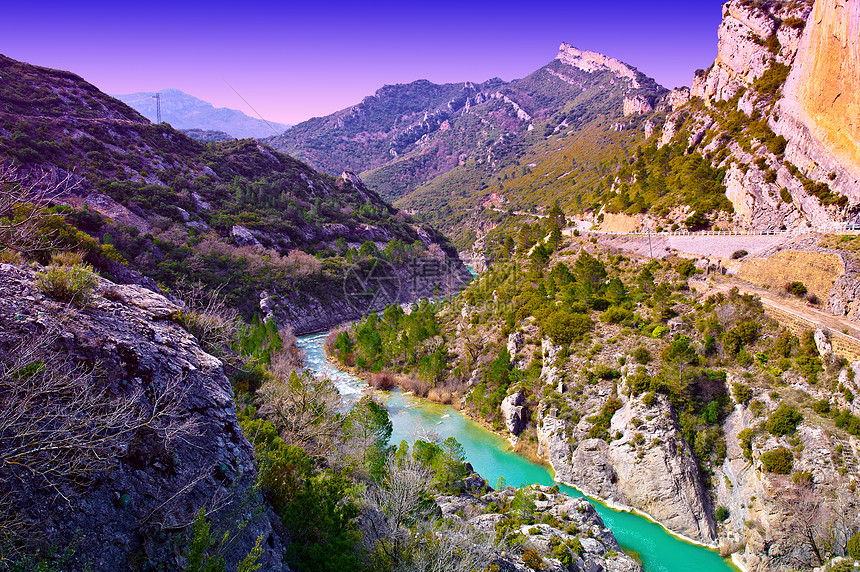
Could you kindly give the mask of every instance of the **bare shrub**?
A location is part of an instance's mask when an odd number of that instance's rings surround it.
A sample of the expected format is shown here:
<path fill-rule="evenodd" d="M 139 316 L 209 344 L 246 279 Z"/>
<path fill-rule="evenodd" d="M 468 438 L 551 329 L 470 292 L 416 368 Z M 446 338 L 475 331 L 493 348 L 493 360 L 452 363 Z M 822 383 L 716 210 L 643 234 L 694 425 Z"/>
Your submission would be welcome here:
<path fill-rule="evenodd" d="M 429 390 L 427 397 L 428 400 L 433 402 L 445 404 L 450 404 L 453 395 L 451 391 L 444 387 L 438 388 L 433 388 Z"/>
<path fill-rule="evenodd" d="M 430 471 L 419 462 L 408 456 L 401 459 L 390 457 L 385 467 L 385 476 L 367 489 L 363 497 L 364 508 L 361 520 L 362 536 L 368 554 L 385 568 L 397 571 L 456 572 L 483 569 L 492 555 L 492 547 L 488 540 L 466 525 L 446 522 L 438 523 L 433 513 L 435 506 L 426 502 L 432 481 Z"/>
<path fill-rule="evenodd" d="M 146 389 L 139 387 L 118 396 L 104 388 L 91 369 L 83 369 L 65 357 L 49 350 L 55 340 L 54 336 L 44 335 L 38 338 L 23 340 L 0 360 L 0 481 L 6 489 L 13 481 L 35 478 L 58 490 L 62 483 L 70 481 L 78 482 L 110 467 L 118 455 L 126 449 L 139 431 L 146 429 L 154 433 L 168 446 L 176 439 L 193 433 L 197 427 L 193 421 L 181 419 L 178 405 L 182 397 L 182 383 L 178 378 L 162 387 Z"/>
<path fill-rule="evenodd" d="M 279 329 L 278 334 L 282 342 L 282 348 L 271 356 L 271 363 L 268 370 L 276 377 L 283 379 L 288 379 L 293 372 L 303 370 L 305 354 L 297 345 L 297 338 L 294 333 L 292 326 L 288 324 L 283 328 Z"/>
<path fill-rule="evenodd" d="M 243 259 L 246 263 L 248 274 L 255 275 L 272 271 L 286 279 L 300 277 L 305 277 L 319 273 L 322 268 L 322 263 L 315 257 L 300 250 L 292 250 L 285 257 L 273 250 L 250 246 L 233 246 L 213 235 L 206 238 L 197 245 L 197 250 L 204 256 L 230 257 Z"/>
<path fill-rule="evenodd" d="M 184 284 L 179 286 L 176 291 L 176 295 L 184 304 L 184 308 L 176 317 L 177 321 L 183 325 L 191 334 L 195 336 L 206 351 L 218 357 L 224 357 L 230 353 L 229 346 L 236 340 L 239 330 L 239 315 L 237 310 L 228 306 L 221 292 L 222 286 L 212 290 L 200 282 L 192 284 Z"/>
<path fill-rule="evenodd" d="M 402 388 L 404 392 L 410 392 L 417 396 L 426 397 L 430 389 L 430 385 L 426 381 L 409 377 L 399 376 L 397 378 L 398 385 Z"/>
<path fill-rule="evenodd" d="M 51 238 L 44 231 L 44 221 L 50 215 L 43 206 L 74 186 L 70 184 L 70 177 L 54 182 L 48 172 L 25 181 L 19 172 L 8 164 L 0 164 L 0 250 L 9 249 L 23 254 L 27 254 L 50 249 L 53 245 Z"/>
<path fill-rule="evenodd" d="M 370 386 L 381 390 L 388 391 L 392 389 L 396 386 L 396 381 L 394 377 L 387 373 L 384 372 L 372 374 L 368 380 Z"/>
<path fill-rule="evenodd" d="M 302 447 L 312 455 L 326 457 L 334 455 L 342 435 L 343 416 L 341 412 L 341 399 L 339 393 L 331 380 L 315 377 L 305 372 L 300 374 L 292 371 L 288 377 L 276 376 L 262 386 L 259 392 L 263 399 L 264 404 L 260 407 L 260 414 L 274 423 L 282 438 L 286 443 Z"/>

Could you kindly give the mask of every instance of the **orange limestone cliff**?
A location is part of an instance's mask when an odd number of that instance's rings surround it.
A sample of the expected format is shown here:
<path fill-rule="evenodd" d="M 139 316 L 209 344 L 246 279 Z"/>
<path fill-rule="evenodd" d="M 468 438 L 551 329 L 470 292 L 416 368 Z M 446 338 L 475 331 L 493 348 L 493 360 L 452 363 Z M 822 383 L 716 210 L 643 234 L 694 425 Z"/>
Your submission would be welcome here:
<path fill-rule="evenodd" d="M 860 83 L 860 0 L 817 0 L 807 22 L 794 63 L 784 89 L 784 98 L 781 105 L 783 112 L 808 129 L 811 137 L 821 148 L 796 149 L 799 155 L 806 155 L 806 167 L 817 167 L 828 171 L 838 178 L 837 185 L 856 201 L 860 196 Z M 789 140 L 803 146 L 804 134 L 795 132 L 789 127 L 787 135 L 800 135 L 799 139 Z M 828 154 L 833 161 L 825 160 Z"/>

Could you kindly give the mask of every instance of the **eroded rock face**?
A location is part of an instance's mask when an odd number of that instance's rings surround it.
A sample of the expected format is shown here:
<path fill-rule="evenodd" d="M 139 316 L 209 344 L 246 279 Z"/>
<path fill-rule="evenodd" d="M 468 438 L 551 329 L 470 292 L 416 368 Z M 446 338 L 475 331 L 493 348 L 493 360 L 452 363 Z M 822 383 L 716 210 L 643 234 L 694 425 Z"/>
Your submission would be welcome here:
<path fill-rule="evenodd" d="M 652 103 L 648 97 L 640 94 L 632 97 L 625 97 L 623 101 L 623 112 L 625 116 L 636 114 L 643 114 L 651 112 L 654 108 Z"/>
<path fill-rule="evenodd" d="M 16 485 L 12 498 L 19 499 L 22 515 L 42 524 L 46 540 L 61 548 L 76 541 L 74 555 L 66 570 L 83 570 L 89 561 L 89 570 L 127 570 L 132 554 L 139 564 L 179 569 L 178 547 L 171 544 L 171 534 L 163 531 L 182 531 L 201 507 L 211 511 L 217 526 L 230 525 L 239 536 L 226 555 L 231 566 L 244 557 L 260 534 L 266 549 L 260 561 L 266 570 L 289 570 L 281 560 L 283 545 L 272 524 L 270 511 L 254 512 L 261 502 L 253 487 L 256 476 L 251 445 L 244 439 L 237 421 L 232 389 L 219 360 L 203 351 L 195 338 L 170 318 L 179 308 L 161 295 L 138 286 L 116 285 L 101 279 L 99 288 L 106 293 L 83 310 L 58 302 L 40 293 L 34 285 L 35 271 L 3 264 L 0 268 L 0 354 L 49 330 L 58 332 L 51 340 L 51 350 L 86 366 L 97 366 L 95 380 L 112 396 L 134 395 L 139 388 L 143 407 L 153 407 L 148 401 L 178 383 L 175 398 L 178 418 L 195 421 L 198 429 L 168 443 L 143 430 L 130 436 L 119 457 L 110 461 L 110 469 L 97 475 L 83 488 L 62 484 L 60 489 L 69 500 L 68 504 L 36 480 Z M 243 532 L 234 527 L 245 518 L 249 521 Z"/>
<path fill-rule="evenodd" d="M 852 204 L 860 203 L 860 86 L 860 4 L 854 1 L 828 0 L 817 0 L 797 45 L 792 68 L 785 85 L 778 111 L 770 122 L 774 131 L 785 136 L 789 142 L 785 157 L 817 180 L 827 180 L 831 188 L 848 196 Z"/>
<path fill-rule="evenodd" d="M 500 407 L 507 430 L 516 437 L 525 429 L 528 417 L 528 410 L 523 406 L 524 400 L 524 395 L 520 390 L 504 398 Z"/>
<path fill-rule="evenodd" d="M 726 196 L 732 202 L 735 211 L 747 225 L 753 228 L 794 228 L 804 224 L 806 219 L 795 208 L 795 201 L 787 202 L 782 199 L 777 182 L 767 183 L 766 173 L 753 166 L 743 170 L 733 163 L 725 177 Z M 825 221 L 830 220 L 825 213 L 818 213 L 814 206 L 810 205 L 811 217 L 819 215 Z M 820 210 L 820 202 L 815 204 Z"/>
<path fill-rule="evenodd" d="M 549 460 L 559 481 L 571 484 L 587 494 L 644 511 L 673 531 L 702 542 L 713 543 L 717 536 L 704 481 L 692 452 L 680 434 L 677 417 L 666 399 L 660 396 L 650 408 L 637 399 L 630 399 L 613 416 L 609 432 L 611 437 L 621 436 L 608 442 L 601 439 L 582 439 L 572 452 L 567 440 L 565 425 L 553 415 L 545 414 L 538 425 L 539 453 Z"/>
<path fill-rule="evenodd" d="M 718 31 L 718 55 L 712 67 L 706 73 L 695 76 L 691 90 L 692 96 L 706 99 L 728 100 L 741 88 L 750 84 L 767 70 L 775 59 L 775 55 L 764 45 L 765 41 L 772 36 L 776 29 L 776 22 L 772 16 L 756 7 L 734 0 L 723 5 L 723 18 Z"/>
<path fill-rule="evenodd" d="M 680 87 L 672 90 L 667 96 L 667 102 L 673 111 L 690 100 L 691 96 L 690 88 L 686 87 Z"/>
<path fill-rule="evenodd" d="M 677 417 L 665 397 L 661 395 L 651 408 L 636 398 L 628 400 L 612 419 L 610 434 L 622 433 L 622 437 L 611 442 L 608 455 L 617 476 L 617 486 L 628 504 L 645 511 L 668 528 L 700 541 L 713 542 L 716 538 L 716 529 L 703 477 L 689 445 L 681 438 Z"/>

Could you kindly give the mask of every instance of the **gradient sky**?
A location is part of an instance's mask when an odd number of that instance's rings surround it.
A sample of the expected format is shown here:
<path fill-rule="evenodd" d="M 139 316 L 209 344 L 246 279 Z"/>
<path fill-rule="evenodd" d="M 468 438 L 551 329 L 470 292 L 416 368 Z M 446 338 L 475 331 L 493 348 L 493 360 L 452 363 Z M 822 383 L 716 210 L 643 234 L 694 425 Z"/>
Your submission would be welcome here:
<path fill-rule="evenodd" d="M 636 67 L 668 88 L 690 84 L 695 69 L 708 67 L 715 59 L 721 0 L 671 0 L 596 2 L 550 2 L 545 0 L 481 2 L 458 1 L 378 3 L 327 1 L 231 2 L 156 2 L 7 2 L 0 25 L 0 53 L 33 64 L 74 71 L 107 93 L 129 93 L 174 87 L 221 107 L 231 107 L 256 116 L 228 85 L 226 81 L 266 119 L 292 124 L 353 105 L 385 84 L 404 83 L 423 78 L 436 82 L 482 81 L 494 77 L 510 80 L 529 74 L 554 58 L 562 41 L 617 58 Z"/>

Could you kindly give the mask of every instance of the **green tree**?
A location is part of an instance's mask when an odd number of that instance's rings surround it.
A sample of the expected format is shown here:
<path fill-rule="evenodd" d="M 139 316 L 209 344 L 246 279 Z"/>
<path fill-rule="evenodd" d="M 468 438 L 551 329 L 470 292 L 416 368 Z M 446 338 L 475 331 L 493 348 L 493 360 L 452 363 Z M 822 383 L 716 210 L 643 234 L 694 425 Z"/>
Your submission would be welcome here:
<path fill-rule="evenodd" d="M 787 404 L 783 403 L 778 408 L 768 419 L 766 423 L 766 430 L 775 436 L 781 436 L 795 432 L 797 424 L 803 420 L 803 416 L 793 407 Z"/>

